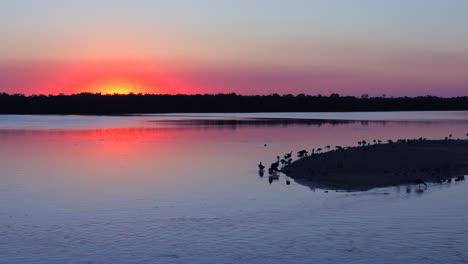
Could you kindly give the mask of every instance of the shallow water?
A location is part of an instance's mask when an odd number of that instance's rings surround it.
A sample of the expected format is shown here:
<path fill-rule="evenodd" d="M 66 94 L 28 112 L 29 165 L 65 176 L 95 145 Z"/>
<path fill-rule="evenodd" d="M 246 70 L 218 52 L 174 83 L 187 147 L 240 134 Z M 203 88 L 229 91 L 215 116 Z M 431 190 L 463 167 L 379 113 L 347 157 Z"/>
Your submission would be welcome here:
<path fill-rule="evenodd" d="M 408 194 L 405 186 L 371 190 L 367 192 L 344 193 L 310 188 L 305 184 L 293 183 L 287 186 L 284 178 L 269 184 L 267 177 L 259 177 L 256 166 L 260 160 L 267 164 L 286 152 L 322 147 L 326 145 L 355 145 L 360 140 L 411 138 L 442 138 L 452 133 L 455 138 L 465 138 L 468 131 L 468 112 L 392 112 L 388 113 L 318 113 L 159 115 L 104 117 L 82 116 L 0 116 L 0 263 L 314 263 L 468 263 L 468 185 L 463 182 L 432 185 L 423 193 L 417 193 L 415 187 Z M 286 122 L 274 118 L 295 118 Z"/>

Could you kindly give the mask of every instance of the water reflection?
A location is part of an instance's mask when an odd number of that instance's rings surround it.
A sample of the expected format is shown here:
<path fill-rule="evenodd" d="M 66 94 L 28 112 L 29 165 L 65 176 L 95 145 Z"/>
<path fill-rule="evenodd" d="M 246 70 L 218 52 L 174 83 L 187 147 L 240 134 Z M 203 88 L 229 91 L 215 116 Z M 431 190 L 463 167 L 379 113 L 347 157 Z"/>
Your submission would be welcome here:
<path fill-rule="evenodd" d="M 398 185 L 391 188 L 393 186 L 376 188 L 374 189 L 385 189 L 392 188 L 390 189 L 397 193 L 402 193 L 403 191 L 410 196 L 412 194 L 421 195 L 428 191 L 432 189 L 444 189 L 449 188 L 458 184 L 462 184 L 465 180 L 466 176 L 457 176 L 441 183 L 429 183 L 426 185 L 416 183 L 407 185 Z M 335 186 L 329 185 L 315 181 L 304 179 L 293 179 L 293 182 L 299 185 L 307 187 L 314 192 L 318 190 L 328 191 L 345 192 L 363 192 L 362 190 L 337 188 Z M 283 174 L 286 180 L 287 176 Z"/>
<path fill-rule="evenodd" d="M 316 126 L 331 125 L 336 126 L 350 124 L 359 124 L 363 127 L 372 126 L 372 125 L 385 126 L 389 124 L 394 125 L 402 125 L 415 124 L 429 126 L 434 123 L 443 124 L 468 124 L 468 120 L 399 120 L 358 120 L 336 119 L 318 119 L 296 118 L 243 118 L 231 119 L 231 117 L 227 117 L 223 118 L 219 117 L 214 117 L 207 119 L 203 118 L 189 119 L 185 119 L 181 118 L 172 120 L 171 119 L 151 120 L 149 122 L 160 125 L 169 126 L 174 126 L 215 127 L 218 129 L 222 129 L 227 127 L 233 129 L 243 126 L 270 127 L 299 125 L 306 126 Z"/>
<path fill-rule="evenodd" d="M 397 123 L 362 122 L 328 123 L 309 125 L 298 122 L 285 125 L 236 125 L 233 131 L 230 125 L 188 125 L 183 123 L 154 122 L 155 117 L 119 117 L 108 123 L 106 117 L 73 117 L 80 125 L 59 121 L 68 117 L 16 117 L 0 122 L 0 199 L 2 203 L 0 215 L 0 233 L 7 243 L 0 243 L 0 251 L 4 263 L 131 262 L 218 263 L 235 262 L 258 263 L 323 263 L 332 258 L 338 262 L 356 262 L 373 263 L 394 261 L 395 252 L 404 252 L 398 261 L 405 263 L 417 263 L 424 255 L 435 263 L 446 262 L 455 263 L 466 258 L 467 241 L 463 235 L 467 228 L 459 224 L 468 220 L 467 192 L 463 182 L 430 184 L 423 196 L 412 189 L 408 195 L 405 186 L 355 193 L 322 190 L 320 186 L 297 179 L 291 180 L 281 175 L 269 185 L 269 175 L 258 175 L 259 161 L 269 165 L 278 155 L 332 145 L 348 146 L 362 140 L 410 138 L 440 138 L 452 133 L 457 137 L 463 137 L 468 131 L 467 122 Z"/>
<path fill-rule="evenodd" d="M 255 126 L 259 127 L 266 126 L 273 126 L 271 127 L 282 126 L 300 125 L 311 126 L 321 126 L 326 124 L 335 125 L 340 125 L 354 123 L 358 121 L 350 120 L 328 120 L 314 119 L 278 118 L 248 118 L 234 119 L 215 118 L 211 119 L 191 119 L 169 120 L 162 120 L 150 121 L 155 123 L 162 124 L 180 126 L 204 126 L 227 127 L 231 127 L 233 130 L 240 126 Z"/>

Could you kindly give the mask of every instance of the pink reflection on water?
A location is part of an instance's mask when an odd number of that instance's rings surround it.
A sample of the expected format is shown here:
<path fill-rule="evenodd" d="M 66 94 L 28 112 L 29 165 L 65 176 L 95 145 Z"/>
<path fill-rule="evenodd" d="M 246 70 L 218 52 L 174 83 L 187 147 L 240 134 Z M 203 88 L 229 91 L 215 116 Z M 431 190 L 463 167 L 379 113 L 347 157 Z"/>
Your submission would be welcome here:
<path fill-rule="evenodd" d="M 38 172 L 55 170 L 53 174 L 59 171 L 66 172 L 61 177 L 80 174 L 80 178 L 96 181 L 100 179 L 150 178 L 162 181 L 169 179 L 159 175 L 170 175 L 172 182 L 176 182 L 174 178 L 186 180 L 201 177 L 208 177 L 206 172 L 225 173 L 244 171 L 259 160 L 268 161 L 287 152 L 322 147 L 326 145 L 354 145 L 361 140 L 411 138 L 425 137 L 430 138 L 442 138 L 451 133 L 456 137 L 463 137 L 468 128 L 468 123 L 447 122 L 443 123 L 419 122 L 353 122 L 340 124 L 300 125 L 254 125 L 220 126 L 176 125 L 170 127 L 154 128 L 132 128 L 73 130 L 0 130 L 1 158 L 8 163 L 8 167 L 26 167 Z"/>

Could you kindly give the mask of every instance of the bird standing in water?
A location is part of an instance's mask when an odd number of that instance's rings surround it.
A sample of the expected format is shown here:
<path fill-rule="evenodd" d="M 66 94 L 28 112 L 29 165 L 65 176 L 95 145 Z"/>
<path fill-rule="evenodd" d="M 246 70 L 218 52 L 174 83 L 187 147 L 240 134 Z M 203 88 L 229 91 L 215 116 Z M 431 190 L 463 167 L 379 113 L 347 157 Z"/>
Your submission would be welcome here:
<path fill-rule="evenodd" d="M 262 171 L 266 168 L 265 167 L 262 163 L 261 161 L 258 166 L 259 170 Z"/>
<path fill-rule="evenodd" d="M 423 185 L 425 186 L 425 189 L 427 189 L 427 184 L 421 179 L 417 179 L 413 182 L 416 184 L 418 184 L 418 186 Z"/>

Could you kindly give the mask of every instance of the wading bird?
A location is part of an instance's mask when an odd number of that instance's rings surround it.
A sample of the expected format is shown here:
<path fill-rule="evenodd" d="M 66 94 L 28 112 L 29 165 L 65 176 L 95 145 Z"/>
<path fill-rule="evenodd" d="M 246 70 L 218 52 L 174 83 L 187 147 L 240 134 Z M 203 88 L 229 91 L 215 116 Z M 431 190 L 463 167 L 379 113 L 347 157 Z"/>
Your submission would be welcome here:
<path fill-rule="evenodd" d="M 463 175 L 458 177 L 455 179 L 455 181 L 460 182 L 461 181 L 465 181 L 465 176 Z"/>
<path fill-rule="evenodd" d="M 421 179 L 417 179 L 412 183 L 417 184 L 418 184 L 418 187 L 420 187 L 420 185 L 424 185 L 427 190 L 427 184 Z"/>
<path fill-rule="evenodd" d="M 308 155 L 308 151 L 306 150 L 302 150 L 298 152 L 298 157 L 300 158 L 309 156 Z"/>
<path fill-rule="evenodd" d="M 266 168 L 265 167 L 262 163 L 261 161 L 258 165 L 259 170 L 262 171 Z"/>

